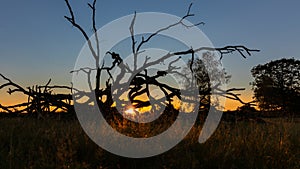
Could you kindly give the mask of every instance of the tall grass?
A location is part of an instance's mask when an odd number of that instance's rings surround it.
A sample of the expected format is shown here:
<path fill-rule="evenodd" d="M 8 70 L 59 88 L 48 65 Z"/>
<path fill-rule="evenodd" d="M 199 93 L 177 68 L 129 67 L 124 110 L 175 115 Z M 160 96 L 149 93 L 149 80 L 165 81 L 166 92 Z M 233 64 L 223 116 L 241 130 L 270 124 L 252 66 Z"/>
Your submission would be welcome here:
<path fill-rule="evenodd" d="M 253 169 L 257 168 L 261 169 L 268 168 L 300 168 L 300 123 L 284 121 L 276 121 L 265 124 L 259 124 L 248 122 L 230 123 L 222 122 L 211 138 L 203 144 L 196 143 L 197 136 L 193 134 L 189 134 L 187 138 L 168 152 L 154 157 L 142 159 L 132 159 L 116 156 L 102 149 L 92 142 L 84 132 L 76 120 L 68 121 L 61 121 L 53 119 L 39 120 L 31 118 L 0 118 L 0 169 L 21 168 L 97 168 L 101 169 L 118 168 L 183 168 L 238 168 Z"/>

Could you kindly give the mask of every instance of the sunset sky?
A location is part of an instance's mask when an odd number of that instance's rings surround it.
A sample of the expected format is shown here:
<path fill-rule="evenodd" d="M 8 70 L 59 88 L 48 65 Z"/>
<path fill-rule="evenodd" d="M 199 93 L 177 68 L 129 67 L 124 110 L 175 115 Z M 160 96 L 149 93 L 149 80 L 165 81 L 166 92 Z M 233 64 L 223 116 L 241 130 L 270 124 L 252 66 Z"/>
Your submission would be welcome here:
<path fill-rule="evenodd" d="M 0 5 L 0 72 L 25 87 L 40 84 L 46 84 L 50 77 L 53 84 L 70 85 L 72 76 L 69 72 L 73 69 L 77 57 L 85 41 L 79 32 L 64 19 L 64 15 L 68 15 L 64 0 L 35 0 L 17 1 L 1 0 Z M 243 45 L 262 50 L 245 59 L 236 54 L 228 55 L 223 59 L 223 65 L 232 77 L 229 87 L 244 87 L 248 90 L 241 92 L 244 101 L 250 101 L 252 96 L 250 83 L 252 79 L 250 71 L 253 66 L 284 57 L 300 59 L 299 47 L 300 37 L 300 1 L 296 0 L 283 1 L 279 0 L 266 1 L 256 0 L 251 1 L 235 0 L 220 1 L 214 0 L 194 0 L 192 10 L 196 16 L 188 20 L 194 23 L 201 21 L 205 22 L 205 26 L 199 25 L 200 29 L 204 32 L 216 47 L 221 47 L 227 45 Z M 150 0 L 146 1 L 130 0 L 98 0 L 97 11 L 97 26 L 100 28 L 111 21 L 134 12 L 161 12 L 181 16 L 185 14 L 190 1 L 176 0 Z M 88 33 L 92 34 L 90 19 L 91 12 L 86 3 L 92 1 L 78 0 L 70 0 L 79 23 L 85 27 Z M 10 97 L 0 90 L 0 104 L 9 104 L 20 100 L 20 96 Z M 236 102 L 228 101 L 227 108 L 232 110 L 238 106 Z M 0 83 L 5 82 L 0 78 Z"/>

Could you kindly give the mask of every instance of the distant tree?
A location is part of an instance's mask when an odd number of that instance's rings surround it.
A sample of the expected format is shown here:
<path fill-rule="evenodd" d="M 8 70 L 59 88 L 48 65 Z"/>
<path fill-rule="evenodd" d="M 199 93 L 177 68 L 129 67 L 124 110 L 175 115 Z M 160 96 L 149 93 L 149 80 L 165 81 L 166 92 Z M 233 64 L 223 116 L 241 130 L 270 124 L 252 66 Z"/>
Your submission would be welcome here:
<path fill-rule="evenodd" d="M 227 84 L 229 83 L 231 76 L 226 72 L 224 68 L 220 69 L 220 66 L 222 66 L 218 60 L 219 59 L 214 56 L 214 53 L 210 52 L 205 52 L 200 60 L 199 58 L 195 59 L 195 63 L 193 65 L 193 71 L 197 86 L 199 90 L 199 97 L 200 103 L 199 108 L 198 119 L 196 120 L 196 124 L 200 124 L 203 123 L 207 116 L 210 108 L 212 106 L 211 101 L 212 97 L 211 93 L 213 92 L 212 89 L 214 89 L 219 88 L 216 86 Z M 238 94 L 233 94 L 230 90 L 228 91 L 221 91 L 217 90 L 214 92 L 220 92 L 224 94 L 226 93 L 225 97 L 235 100 L 239 101 L 243 104 L 243 101 L 239 99 Z M 240 89 L 234 88 L 233 91 L 243 90 L 244 89 Z M 211 72 L 210 76 L 207 72 Z M 218 105 L 221 106 L 223 105 Z"/>
<path fill-rule="evenodd" d="M 281 111 L 284 113 L 292 113 L 299 112 L 300 98 L 300 60 L 290 59 L 283 58 L 283 59 L 272 61 L 268 63 L 262 65 L 258 65 L 251 69 L 251 73 L 254 78 L 254 82 L 251 83 L 253 88 L 254 93 L 254 97 L 257 102 L 260 109 L 264 111 Z"/>
<path fill-rule="evenodd" d="M 195 82 L 199 91 L 199 98 L 200 104 L 199 110 L 204 118 L 207 114 L 210 107 L 211 96 L 212 88 L 213 88 L 221 84 L 227 84 L 232 76 L 228 75 L 224 68 L 220 70 L 221 63 L 220 63 L 218 58 L 211 52 L 206 52 L 202 54 L 202 58 L 197 58 L 193 61 L 189 59 L 188 65 L 192 65 L 191 66 L 190 68 L 186 68 L 183 73 L 184 74 L 191 80 L 193 75 L 195 79 Z M 188 74 L 189 70 L 186 69 L 192 69 L 193 74 Z M 187 86 L 190 83 L 186 82 L 185 82 Z M 208 72 L 212 73 L 209 76 Z"/>

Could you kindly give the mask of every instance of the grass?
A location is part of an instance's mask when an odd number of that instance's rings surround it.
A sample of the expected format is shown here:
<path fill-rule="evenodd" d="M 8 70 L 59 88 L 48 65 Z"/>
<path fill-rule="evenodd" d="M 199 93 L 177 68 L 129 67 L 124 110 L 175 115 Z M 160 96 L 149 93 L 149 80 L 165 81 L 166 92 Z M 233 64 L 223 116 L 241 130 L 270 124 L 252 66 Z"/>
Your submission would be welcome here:
<path fill-rule="evenodd" d="M 116 156 L 102 149 L 92 142 L 84 132 L 76 120 L 68 121 L 62 121 L 53 119 L 39 120 L 31 118 L 0 118 L 0 169 L 23 168 L 70 168 L 74 169 L 78 168 L 97 168 L 101 169 L 120 168 L 171 168 L 212 168 L 225 169 L 230 168 L 235 169 L 242 168 L 246 169 L 291 168 L 300 168 L 300 123 L 283 120 L 269 120 L 271 123 L 263 124 L 248 122 L 230 123 L 222 122 L 211 138 L 203 144 L 199 144 L 192 141 L 197 139 L 196 135 L 191 134 L 183 141 L 168 152 L 154 157 L 142 159 L 132 159 Z"/>

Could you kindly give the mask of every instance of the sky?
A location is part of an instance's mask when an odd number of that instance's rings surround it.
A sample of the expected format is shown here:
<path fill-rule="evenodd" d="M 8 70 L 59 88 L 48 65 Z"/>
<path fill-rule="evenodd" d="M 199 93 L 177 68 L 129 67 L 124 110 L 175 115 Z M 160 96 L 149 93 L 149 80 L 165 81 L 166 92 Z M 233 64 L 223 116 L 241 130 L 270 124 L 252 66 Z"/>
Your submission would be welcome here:
<path fill-rule="evenodd" d="M 150 0 L 146 1 L 130 0 L 98 0 L 97 9 L 97 27 L 100 28 L 110 22 L 123 16 L 131 14 L 135 11 L 140 12 L 161 12 L 179 16 L 184 15 L 190 2 L 194 3 L 192 11 L 196 16 L 188 20 L 194 23 L 201 21 L 205 22 L 204 26 L 199 26 L 216 47 L 220 47 L 228 45 L 243 45 L 262 50 L 245 59 L 235 54 L 225 56 L 222 61 L 224 67 L 232 77 L 228 87 L 246 87 L 245 91 L 241 92 L 243 100 L 250 101 L 252 96 L 250 83 L 252 79 L 250 71 L 254 66 L 284 57 L 300 59 L 299 49 L 300 45 L 300 9 L 299 11 L 300 1 L 294 0 L 283 1 L 279 0 L 260 1 L 228 0 L 224 1 L 210 0 L 196 0 L 192 1 L 174 0 Z M 0 0 L 0 72 L 14 81 L 25 87 L 40 84 L 46 84 L 50 77 L 53 84 L 70 85 L 72 78 L 70 72 L 73 68 L 77 57 L 85 42 L 80 33 L 65 20 L 64 15 L 68 15 L 67 8 L 63 0 L 32 0 L 20 1 Z M 90 20 L 91 12 L 87 5 L 88 0 L 70 0 L 79 23 L 92 35 Z M 10 103 L 18 101 L 19 97 L 8 97 L 0 90 L 0 103 Z M 234 109 L 237 105 L 232 102 L 228 102 L 228 109 Z"/>

